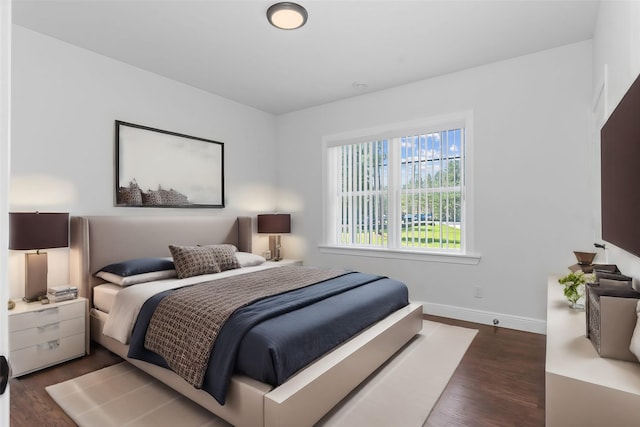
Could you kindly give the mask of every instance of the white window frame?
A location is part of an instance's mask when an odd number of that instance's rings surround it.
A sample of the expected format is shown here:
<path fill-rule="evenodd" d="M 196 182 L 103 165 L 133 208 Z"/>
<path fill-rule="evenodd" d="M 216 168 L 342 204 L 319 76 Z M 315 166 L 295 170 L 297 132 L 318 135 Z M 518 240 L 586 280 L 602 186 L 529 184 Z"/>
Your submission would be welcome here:
<path fill-rule="evenodd" d="M 323 243 L 318 246 L 322 253 L 384 258 L 467 264 L 477 264 L 481 256 L 475 253 L 474 230 L 474 204 L 473 153 L 474 149 L 473 128 L 473 111 L 465 111 L 422 119 L 384 125 L 326 136 L 322 137 L 323 187 Z M 330 178 L 336 175 L 337 171 L 328 169 L 332 166 L 328 156 L 329 148 L 339 146 L 400 137 L 405 135 L 424 134 L 432 133 L 455 128 L 465 128 L 465 138 L 463 162 L 465 168 L 462 189 L 463 206 L 462 217 L 463 222 L 460 251 L 454 252 L 429 248 L 398 248 L 346 245 L 339 245 L 333 242 L 335 234 L 335 218 L 328 213 L 335 211 L 334 198 L 331 193 L 335 190 L 329 184 Z M 399 203 L 399 190 L 392 196 L 395 204 Z M 393 216 L 391 208 L 389 214 Z"/>

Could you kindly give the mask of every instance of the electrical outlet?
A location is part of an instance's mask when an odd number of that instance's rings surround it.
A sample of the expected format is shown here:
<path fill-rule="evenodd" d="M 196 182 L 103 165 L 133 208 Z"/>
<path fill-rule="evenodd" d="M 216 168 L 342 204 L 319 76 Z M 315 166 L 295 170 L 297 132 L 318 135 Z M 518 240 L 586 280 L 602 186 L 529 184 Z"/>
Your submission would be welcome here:
<path fill-rule="evenodd" d="M 483 298 L 483 290 L 481 287 L 477 286 L 474 289 L 474 297 L 477 298 Z"/>

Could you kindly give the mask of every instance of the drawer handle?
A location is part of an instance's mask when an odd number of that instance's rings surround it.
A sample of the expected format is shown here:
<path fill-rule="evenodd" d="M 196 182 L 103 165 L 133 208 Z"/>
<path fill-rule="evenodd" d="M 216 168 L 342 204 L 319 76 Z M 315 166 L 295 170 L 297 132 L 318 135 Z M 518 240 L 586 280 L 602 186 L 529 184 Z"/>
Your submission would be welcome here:
<path fill-rule="evenodd" d="M 58 329 L 59 327 L 59 322 L 55 322 L 57 323 L 53 323 L 41 326 L 37 326 L 38 330 L 43 332 L 47 330 L 47 329 L 51 330 L 52 329 Z"/>
<path fill-rule="evenodd" d="M 60 344 L 59 340 L 54 340 L 44 343 L 38 344 L 38 349 L 41 350 L 53 350 L 57 349 L 60 345 Z"/>
<path fill-rule="evenodd" d="M 48 312 L 50 312 L 46 314 L 56 314 L 59 310 L 59 308 L 57 307 L 51 307 L 53 308 L 48 308 L 40 310 L 36 310 L 35 312 L 37 313 L 41 313 Z"/>

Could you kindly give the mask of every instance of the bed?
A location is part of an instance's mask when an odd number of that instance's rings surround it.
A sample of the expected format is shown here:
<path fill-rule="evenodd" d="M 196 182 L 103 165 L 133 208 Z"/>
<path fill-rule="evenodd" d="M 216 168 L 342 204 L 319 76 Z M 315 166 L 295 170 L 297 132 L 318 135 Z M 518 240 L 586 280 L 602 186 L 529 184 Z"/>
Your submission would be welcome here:
<path fill-rule="evenodd" d="M 422 328 L 422 307 L 417 304 L 409 304 L 391 313 L 316 360 L 276 387 L 242 374 L 234 374 L 229 383 L 224 405 L 220 404 L 211 394 L 190 384 L 172 371 L 141 360 L 128 357 L 129 345 L 102 333 L 111 314 L 99 309 L 113 297 L 107 289 L 95 302 L 93 289 L 99 285 L 104 286 L 105 280 L 95 276 L 96 272 L 106 265 L 128 259 L 170 256 L 168 245 L 198 245 L 227 244 L 234 245 L 240 252 L 251 253 L 253 234 L 251 217 L 172 216 L 86 216 L 70 218 L 71 265 L 70 276 L 72 284 L 78 286 L 80 294 L 90 300 L 90 334 L 92 339 L 140 369 L 148 373 L 235 426 L 299 426 L 312 425 L 320 419 L 351 391 L 408 342 Z"/>

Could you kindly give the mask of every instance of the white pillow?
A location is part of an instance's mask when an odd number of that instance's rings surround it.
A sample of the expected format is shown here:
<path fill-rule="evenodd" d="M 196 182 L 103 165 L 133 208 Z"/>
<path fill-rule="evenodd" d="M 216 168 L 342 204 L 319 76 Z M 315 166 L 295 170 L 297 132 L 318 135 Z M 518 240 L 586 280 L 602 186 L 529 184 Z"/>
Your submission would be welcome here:
<path fill-rule="evenodd" d="M 236 257 L 241 267 L 246 267 L 259 265 L 267 261 L 265 258 L 259 255 L 243 252 L 236 252 Z"/>
<path fill-rule="evenodd" d="M 638 320 L 635 327 L 632 337 L 630 345 L 630 350 L 638 359 L 640 362 L 640 301 L 639 299 L 636 309 Z"/>
<path fill-rule="evenodd" d="M 151 272 L 128 276 L 121 276 L 113 273 L 102 271 L 96 273 L 96 276 L 101 278 L 109 282 L 123 287 L 163 279 L 176 278 L 177 274 L 175 269 L 170 270 L 164 270 Z"/>

